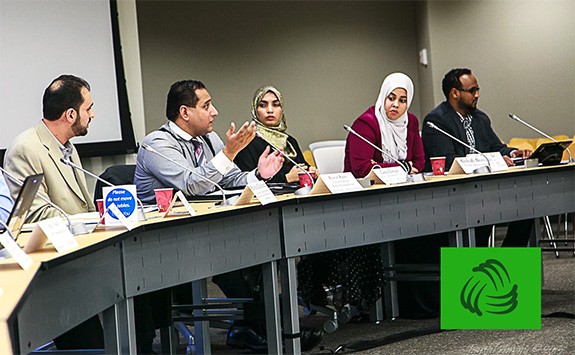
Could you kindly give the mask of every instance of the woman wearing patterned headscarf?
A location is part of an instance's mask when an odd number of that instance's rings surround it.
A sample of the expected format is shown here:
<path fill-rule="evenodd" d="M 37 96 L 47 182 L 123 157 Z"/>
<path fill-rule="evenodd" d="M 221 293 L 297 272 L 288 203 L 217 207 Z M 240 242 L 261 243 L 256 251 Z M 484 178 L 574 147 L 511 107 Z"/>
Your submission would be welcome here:
<path fill-rule="evenodd" d="M 252 104 L 252 120 L 256 121 L 257 129 L 261 135 L 277 147 L 282 149 L 284 153 L 303 167 L 307 169 L 303 155 L 296 140 L 291 136 L 286 133 L 287 125 L 284 113 L 284 106 L 283 97 L 280 91 L 272 86 L 265 86 L 260 88 L 255 92 Z M 234 161 L 239 168 L 244 171 L 253 170 L 257 165 L 258 160 L 268 144 L 262 139 L 256 136 L 252 142 L 237 155 Z M 268 181 L 272 182 L 297 182 L 299 169 L 286 159 L 280 171 L 273 178 Z M 316 171 L 312 166 L 309 171 Z"/>
<path fill-rule="evenodd" d="M 418 119 L 407 111 L 412 102 L 413 94 L 413 84 L 410 78 L 402 73 L 394 73 L 387 76 L 383 82 L 376 104 L 356 119 L 352 126 L 355 131 L 386 152 L 395 159 L 401 161 L 411 173 L 417 173 L 422 170 L 425 162 L 422 142 L 419 133 Z M 395 161 L 374 148 L 353 134 L 349 134 L 346 143 L 344 165 L 344 171 L 350 171 L 357 177 L 363 177 L 369 174 L 370 170 L 375 166 L 387 167 L 397 165 Z"/>

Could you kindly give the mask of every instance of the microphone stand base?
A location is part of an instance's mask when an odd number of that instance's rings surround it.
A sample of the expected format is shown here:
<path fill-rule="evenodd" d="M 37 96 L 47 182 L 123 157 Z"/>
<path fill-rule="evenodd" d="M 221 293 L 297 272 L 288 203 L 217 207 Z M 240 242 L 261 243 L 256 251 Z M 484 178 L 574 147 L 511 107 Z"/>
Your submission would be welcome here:
<path fill-rule="evenodd" d="M 475 174 L 490 173 L 491 171 L 488 166 L 482 166 L 484 167 L 480 167 L 472 171 L 474 172 L 471 173 Z"/>
<path fill-rule="evenodd" d="M 71 224 L 71 231 L 74 236 L 86 234 L 90 233 L 89 232 L 86 227 L 86 226 L 83 221 L 78 221 Z"/>
<path fill-rule="evenodd" d="M 146 221 L 148 220 L 143 209 L 138 209 L 138 221 L 141 222 Z"/>
<path fill-rule="evenodd" d="M 407 180 L 407 182 L 420 182 L 425 181 L 424 177 L 422 173 L 420 173 L 416 174 L 408 175 Z"/>
<path fill-rule="evenodd" d="M 312 187 L 313 186 L 305 186 L 301 188 L 296 190 L 294 193 L 294 195 L 302 196 L 303 195 L 308 195 L 311 193 Z"/>
<path fill-rule="evenodd" d="M 224 201 L 225 200 L 216 203 L 215 206 L 211 207 L 209 208 L 213 208 L 213 207 L 218 208 L 228 206 L 234 206 L 239 199 L 240 195 L 234 195 L 236 196 L 229 197 Z"/>

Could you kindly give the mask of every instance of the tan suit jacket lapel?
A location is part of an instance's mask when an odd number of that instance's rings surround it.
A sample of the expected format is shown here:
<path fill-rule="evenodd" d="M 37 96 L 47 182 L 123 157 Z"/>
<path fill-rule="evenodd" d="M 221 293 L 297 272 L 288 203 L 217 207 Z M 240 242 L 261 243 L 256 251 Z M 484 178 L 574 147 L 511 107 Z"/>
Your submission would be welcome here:
<path fill-rule="evenodd" d="M 80 199 L 89 204 L 89 197 L 87 200 L 86 196 L 88 196 L 86 189 L 86 184 L 84 176 L 79 176 L 77 174 L 72 168 L 62 163 L 60 159 L 63 155 L 55 139 L 42 122 L 39 122 L 35 128 L 42 144 L 45 146 L 48 151 L 50 156 L 63 179 L 68 186 Z M 71 158 L 74 163 L 78 165 L 80 162 L 79 158 L 75 149 Z M 78 185 L 78 181 L 83 185 L 83 189 Z M 78 176 L 78 180 L 75 177 Z"/>

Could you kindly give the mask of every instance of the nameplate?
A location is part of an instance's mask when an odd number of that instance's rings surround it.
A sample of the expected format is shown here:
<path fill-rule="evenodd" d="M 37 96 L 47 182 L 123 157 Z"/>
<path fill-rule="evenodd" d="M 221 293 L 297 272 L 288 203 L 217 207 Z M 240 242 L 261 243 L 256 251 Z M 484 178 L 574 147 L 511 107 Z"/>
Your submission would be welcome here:
<path fill-rule="evenodd" d="M 0 242 L 11 257 L 13 257 L 22 269 L 26 270 L 32 265 L 33 261 L 20 247 L 16 242 L 9 234 L 6 230 L 4 233 L 0 234 Z"/>
<path fill-rule="evenodd" d="M 117 218 L 117 222 L 115 222 L 115 225 L 122 225 L 125 227 L 130 231 L 136 227 L 137 221 L 137 215 L 135 221 L 133 219 L 127 218 L 125 216 L 123 212 L 117 207 L 115 203 L 112 203 L 108 208 L 108 212 L 112 217 L 116 217 Z M 106 225 L 108 225 L 107 219 L 106 221 Z"/>
<path fill-rule="evenodd" d="M 46 219 L 38 222 L 36 227 L 40 228 L 47 238 L 52 244 L 59 253 L 78 247 L 79 245 L 72 233 L 68 228 L 65 222 L 59 217 L 53 217 L 55 218 Z"/>
<path fill-rule="evenodd" d="M 256 181 L 258 182 L 249 183 L 244 189 L 238 200 L 235 204 L 236 206 L 248 204 L 250 203 L 254 195 L 263 206 L 270 203 L 277 202 L 277 198 L 273 194 L 273 193 L 265 183 L 264 181 Z"/>
<path fill-rule="evenodd" d="M 166 217 L 172 215 L 181 215 L 181 213 L 174 213 L 172 210 L 174 206 L 178 199 L 181 201 L 186 210 L 185 214 L 189 214 L 191 216 L 195 216 L 196 212 L 189 203 L 186 198 L 182 191 L 178 191 L 173 197 L 170 204 L 163 217 Z"/>
<path fill-rule="evenodd" d="M 363 190 L 363 188 L 356 179 L 351 172 L 344 172 L 346 173 L 323 174 L 320 175 L 310 193 L 311 195 L 316 194 L 331 193 L 336 194 Z"/>
<path fill-rule="evenodd" d="M 407 182 L 407 175 L 404 169 L 398 166 L 382 168 L 373 168 L 368 176 L 370 180 L 374 180 L 376 184 L 385 184 L 387 185 L 404 183 Z"/>
<path fill-rule="evenodd" d="M 135 185 L 120 185 L 122 186 L 108 187 L 104 187 L 103 189 L 105 216 L 105 225 L 109 226 L 120 225 L 127 226 L 120 219 L 118 214 L 109 207 L 114 204 L 119 212 L 120 211 L 123 217 L 128 220 L 128 224 L 132 226 L 138 223 L 137 208 L 137 198 L 136 200 L 137 193 Z"/>
<path fill-rule="evenodd" d="M 472 174 L 476 169 L 488 166 L 487 160 L 489 160 L 489 164 L 492 172 L 503 171 L 509 170 L 500 152 L 490 152 L 492 153 L 476 154 L 469 154 L 465 157 L 456 157 L 450 169 L 448 174 L 452 175 L 459 174 Z"/>

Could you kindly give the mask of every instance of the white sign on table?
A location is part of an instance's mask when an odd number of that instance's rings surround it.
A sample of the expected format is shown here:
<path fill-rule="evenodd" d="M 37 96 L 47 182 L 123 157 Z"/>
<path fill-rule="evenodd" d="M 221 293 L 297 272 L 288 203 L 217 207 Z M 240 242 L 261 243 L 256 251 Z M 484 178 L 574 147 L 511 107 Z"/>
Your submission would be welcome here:
<path fill-rule="evenodd" d="M 110 187 L 107 186 L 103 188 L 103 196 L 104 210 L 107 211 L 105 215 L 105 224 L 108 226 L 121 225 L 128 226 L 122 222 L 120 216 L 116 212 L 111 209 L 111 205 L 115 205 L 118 211 L 120 211 L 124 218 L 129 220 L 129 225 L 134 225 L 138 222 L 137 207 L 137 202 L 136 195 L 137 197 L 136 185 L 122 185 L 118 186 Z"/>
<path fill-rule="evenodd" d="M 181 201 L 186 210 L 190 215 L 191 216 L 195 216 L 196 212 L 191 205 L 190 205 L 182 191 L 178 191 L 173 197 L 168 208 L 167 209 L 163 217 L 166 217 L 170 215 L 175 215 L 172 211 L 173 208 L 178 199 Z"/>
<path fill-rule="evenodd" d="M 20 247 L 10 236 L 8 232 L 3 232 L 5 233 L 0 234 L 0 243 L 4 246 L 6 250 L 17 262 L 22 268 L 22 269 L 26 270 L 32 265 L 33 261 Z"/>
<path fill-rule="evenodd" d="M 25 252 L 30 253 L 43 248 L 49 239 L 59 253 L 60 253 L 79 246 L 73 235 L 64 221 L 59 217 L 55 217 L 49 219 L 43 220 L 37 223 L 34 227 L 24 248 Z"/>
<path fill-rule="evenodd" d="M 382 168 L 376 168 L 372 169 L 368 177 L 376 182 L 376 184 L 385 184 L 387 185 L 403 183 L 407 182 L 407 175 L 405 171 L 402 167 L 398 166 Z"/>
<path fill-rule="evenodd" d="M 363 188 L 356 179 L 351 172 L 344 172 L 346 173 L 321 174 L 317 180 L 310 194 L 334 193 L 333 194 L 350 192 L 363 190 Z"/>
<path fill-rule="evenodd" d="M 488 166 L 488 160 L 492 172 L 503 171 L 509 170 L 502 156 L 499 152 L 490 152 L 492 153 L 476 154 L 469 154 L 465 157 L 456 157 L 449 171 L 449 175 L 460 174 L 473 174 L 473 171 L 482 167 Z"/>
<path fill-rule="evenodd" d="M 135 222 L 133 219 L 127 218 L 124 215 L 116 205 L 115 203 L 111 203 L 113 204 L 109 205 L 108 210 L 118 218 L 119 224 L 124 226 L 129 230 L 131 230 L 135 228 L 137 223 L 137 217 Z M 107 220 L 106 223 L 107 225 Z M 116 225 L 118 224 L 117 222 Z"/>
<path fill-rule="evenodd" d="M 256 182 L 250 183 L 246 186 L 244 190 L 235 204 L 236 206 L 243 205 L 250 203 L 254 195 L 263 206 L 270 203 L 277 202 L 277 199 L 273 193 L 265 183 L 264 181 L 258 181 Z"/>

